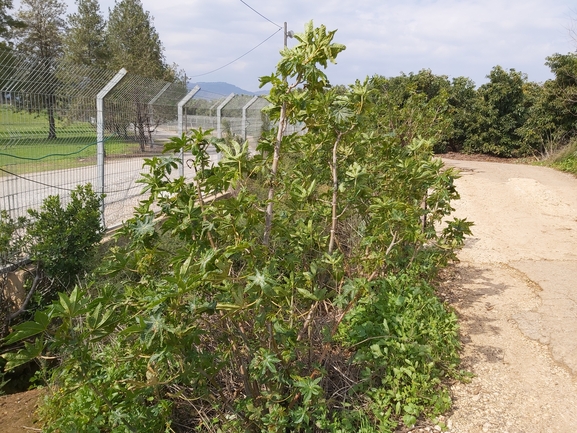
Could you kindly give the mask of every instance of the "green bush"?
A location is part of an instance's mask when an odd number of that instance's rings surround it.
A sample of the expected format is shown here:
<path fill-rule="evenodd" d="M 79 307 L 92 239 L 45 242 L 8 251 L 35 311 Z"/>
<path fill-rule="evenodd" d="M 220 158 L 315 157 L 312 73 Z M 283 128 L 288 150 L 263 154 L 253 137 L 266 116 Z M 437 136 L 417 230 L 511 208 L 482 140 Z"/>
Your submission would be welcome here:
<path fill-rule="evenodd" d="M 25 341 L 23 351 L 4 355 L 10 369 L 43 353 L 59 360 L 51 375 L 52 392 L 40 414 L 51 431 L 186 431 L 235 432 L 391 431 L 399 421 L 411 425 L 421 414 L 434 414 L 447 408 L 448 402 L 441 380 L 454 372 L 457 361 L 456 320 L 435 297 L 427 281 L 453 257 L 471 224 L 462 220 L 447 221 L 451 201 L 459 196 L 454 187 L 455 172 L 433 158 L 430 142 L 420 139 L 401 144 L 396 135 L 374 129 L 369 84 L 358 82 L 346 89 L 332 88 L 320 67 L 335 59 L 344 46 L 331 42 L 335 33 L 309 23 L 294 48 L 284 50 L 276 72 L 260 81 L 271 84 L 269 117 L 280 128 L 261 139 L 259 156 L 250 157 L 247 143 L 212 141 L 210 131 L 194 130 L 173 139 L 165 147 L 166 156 L 145 160 L 149 171 L 141 180 L 148 195 L 119 233 L 127 242 L 113 249 L 100 274 L 111 282 L 73 290 L 29 322 L 17 326 L 7 342 Z M 169 175 L 178 168 L 180 148 L 191 153 L 197 175 L 192 183 Z M 223 155 L 218 165 L 210 166 L 208 148 L 214 144 Z M 287 123 L 305 123 L 303 134 L 282 134 Z M 162 210 L 156 221 L 154 209 Z M 171 237 L 173 248 L 165 247 Z"/>
<path fill-rule="evenodd" d="M 10 323 L 26 310 L 44 306 L 51 301 L 58 291 L 68 289 L 72 283 L 76 283 L 76 278 L 93 266 L 91 260 L 104 233 L 100 220 L 100 209 L 101 197 L 93 191 L 90 184 L 83 186 L 79 186 L 71 192 L 68 204 L 63 205 L 59 196 L 50 196 L 45 199 L 40 209 L 28 211 L 29 216 L 12 219 L 6 211 L 0 212 L 0 265 L 4 273 L 20 269 L 28 275 L 27 296 L 23 306 L 16 313 L 9 311 L 14 307 L 7 302 L 2 302 L 2 336 Z M 5 287 L 1 285 L 0 294 L 4 295 Z M 43 304 L 42 297 L 47 299 Z"/>
<path fill-rule="evenodd" d="M 76 275 L 89 268 L 91 264 L 89 259 L 95 250 L 95 245 L 99 243 L 104 233 L 100 218 L 100 211 L 101 197 L 93 191 L 91 184 L 77 186 L 71 193 L 69 201 L 64 207 L 59 196 L 50 196 L 44 200 L 40 210 L 29 210 L 30 219 L 27 234 L 30 245 L 30 259 L 50 278 L 59 279 L 65 287 L 73 282 Z"/>

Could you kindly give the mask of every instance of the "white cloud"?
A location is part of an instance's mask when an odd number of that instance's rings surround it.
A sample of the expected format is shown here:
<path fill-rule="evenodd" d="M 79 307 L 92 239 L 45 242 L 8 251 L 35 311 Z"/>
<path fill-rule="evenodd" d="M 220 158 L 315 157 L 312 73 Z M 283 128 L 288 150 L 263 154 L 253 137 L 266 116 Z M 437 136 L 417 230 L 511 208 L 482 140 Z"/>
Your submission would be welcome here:
<path fill-rule="evenodd" d="M 388 76 L 417 71 L 424 68 L 453 77 L 465 75 L 481 85 L 492 68 L 497 65 L 524 71 L 533 81 L 543 81 L 551 76 L 545 64 L 545 57 L 556 52 L 566 53 L 575 49 L 576 43 L 569 38 L 567 29 L 571 24 L 573 3 L 568 0 L 315 0 L 245 0 L 249 5 L 279 26 L 288 21 L 290 29 L 299 33 L 311 18 L 316 25 L 325 24 L 328 29 L 338 29 L 335 40 L 346 45 L 348 49 L 338 57 L 338 65 L 329 67 L 327 73 L 333 82 L 345 84 L 375 74 Z M 277 28 L 238 0 L 142 0 L 144 7 L 155 17 L 154 24 L 166 49 L 166 58 L 169 63 L 175 62 L 190 75 L 197 75 L 218 68 L 247 52 L 273 33 Z M 222 70 L 202 77 L 199 81 L 227 81 L 250 90 L 258 88 L 258 76 L 271 73 L 279 58 L 278 52 L 282 45 L 282 31 L 270 40 L 237 62 Z M 101 9 L 106 15 L 114 0 L 101 0 Z M 74 0 L 66 0 L 70 11 L 74 10 Z"/>

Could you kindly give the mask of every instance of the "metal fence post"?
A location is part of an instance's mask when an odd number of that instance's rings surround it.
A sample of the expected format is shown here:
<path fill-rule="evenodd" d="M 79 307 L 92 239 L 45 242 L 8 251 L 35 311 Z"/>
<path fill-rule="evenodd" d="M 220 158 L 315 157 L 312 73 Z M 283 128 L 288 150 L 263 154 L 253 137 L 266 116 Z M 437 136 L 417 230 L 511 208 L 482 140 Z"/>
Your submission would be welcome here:
<path fill-rule="evenodd" d="M 218 106 L 217 111 L 217 136 L 218 138 L 222 138 L 222 134 L 221 115 L 222 110 L 234 97 L 235 95 L 236 94 L 232 93 Z"/>
<path fill-rule="evenodd" d="M 97 95 L 96 101 L 97 109 L 97 184 L 96 188 L 100 194 L 104 194 L 105 190 L 105 181 L 104 177 L 105 173 L 104 166 L 105 151 L 104 146 L 104 106 L 103 102 L 104 98 L 122 79 L 127 73 L 126 69 L 122 68 L 115 76 Z M 104 210 L 105 211 L 104 199 L 102 199 L 101 210 L 101 218 L 102 224 L 105 228 Z"/>
<path fill-rule="evenodd" d="M 246 131 L 247 127 L 247 120 L 246 122 L 247 112 L 248 108 L 256 102 L 259 98 L 258 96 L 254 96 L 242 109 L 242 119 L 241 128 L 242 132 L 243 140 L 247 140 L 247 135 Z"/>
<path fill-rule="evenodd" d="M 171 85 L 173 83 L 167 83 L 163 88 L 155 97 L 150 100 L 148 104 L 149 110 L 150 119 L 150 123 L 153 124 L 154 122 L 152 117 L 153 113 L 153 106 L 156 102 L 165 92 Z M 152 149 L 154 146 L 154 141 L 152 138 L 152 134 L 149 134 L 151 139 L 151 143 L 150 144 Z"/>
<path fill-rule="evenodd" d="M 191 99 L 192 99 L 197 92 L 200 91 L 200 87 L 197 84 L 184 98 L 179 101 L 178 106 L 178 122 L 177 129 L 179 138 L 181 137 L 184 131 L 184 122 L 183 109 L 185 104 Z M 180 170 L 180 176 L 184 177 L 184 153 L 182 148 L 180 154 L 181 163 Z"/>

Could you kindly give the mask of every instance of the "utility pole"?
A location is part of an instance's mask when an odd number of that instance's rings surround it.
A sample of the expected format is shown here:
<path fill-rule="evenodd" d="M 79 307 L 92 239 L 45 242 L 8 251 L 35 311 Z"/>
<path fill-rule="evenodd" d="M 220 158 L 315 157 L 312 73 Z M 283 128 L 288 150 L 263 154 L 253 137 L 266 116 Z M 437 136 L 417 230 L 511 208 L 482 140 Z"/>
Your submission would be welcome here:
<path fill-rule="evenodd" d="M 287 22 L 284 22 L 284 33 L 283 31 L 284 39 L 284 48 L 287 48 L 287 41 L 288 37 L 292 38 L 294 37 L 294 33 L 291 29 L 291 31 L 287 31 Z"/>

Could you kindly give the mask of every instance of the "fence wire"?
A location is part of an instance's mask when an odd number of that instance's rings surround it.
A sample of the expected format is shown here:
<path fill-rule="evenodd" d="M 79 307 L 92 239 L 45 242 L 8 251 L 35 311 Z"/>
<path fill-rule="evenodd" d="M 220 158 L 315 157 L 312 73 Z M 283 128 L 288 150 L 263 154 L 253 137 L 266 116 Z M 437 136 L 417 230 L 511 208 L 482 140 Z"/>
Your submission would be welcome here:
<path fill-rule="evenodd" d="M 48 61 L 11 52 L 0 56 L 0 210 L 6 210 L 14 218 L 25 216 L 30 208 L 38 209 L 47 196 L 59 194 L 65 203 L 70 193 L 78 184 L 91 183 L 96 186 L 100 183 L 99 172 L 104 172 L 102 191 L 106 194 L 104 205 L 104 222 L 110 228 L 131 216 L 134 207 L 140 199 L 142 186 L 136 182 L 141 176 L 144 159 L 160 153 L 164 142 L 178 133 L 180 125 L 183 131 L 193 128 L 213 129 L 215 134 L 228 134 L 236 138 L 247 139 L 255 146 L 259 136 L 269 124 L 260 112 L 268 103 L 265 99 L 244 95 L 231 95 L 214 100 L 193 98 L 184 105 L 183 125 L 178 124 L 178 104 L 189 93 L 184 83 L 169 83 L 127 73 L 105 96 L 103 102 L 103 130 L 104 156 L 103 168 L 97 165 L 98 123 L 97 96 L 117 76 L 116 72 L 59 61 Z M 185 164 L 185 177 L 194 176 Z"/>

